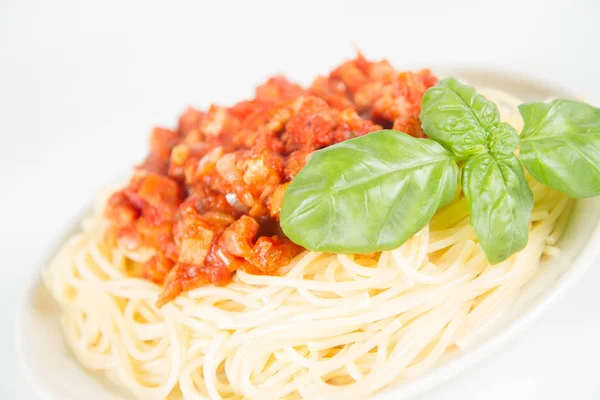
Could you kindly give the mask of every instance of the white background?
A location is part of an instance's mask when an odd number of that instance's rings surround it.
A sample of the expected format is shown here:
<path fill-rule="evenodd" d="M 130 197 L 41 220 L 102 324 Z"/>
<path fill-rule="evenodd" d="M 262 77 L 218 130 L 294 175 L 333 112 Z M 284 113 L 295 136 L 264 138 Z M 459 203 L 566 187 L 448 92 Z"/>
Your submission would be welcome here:
<path fill-rule="evenodd" d="M 332 2 L 328 1 L 262 2 L 101 1 L 83 2 L 0 0 L 0 257 L 0 399 L 33 399 L 33 395 L 17 366 L 13 334 L 16 304 L 27 278 L 39 270 L 39 259 L 72 214 L 90 199 L 96 187 L 125 172 L 144 155 L 147 136 L 153 123 L 171 125 L 187 104 L 204 106 L 211 102 L 230 103 L 250 94 L 254 86 L 268 75 L 281 72 L 303 82 L 350 57 L 356 44 L 370 58 L 387 57 L 398 67 L 441 65 L 491 66 L 529 73 L 563 84 L 589 96 L 590 101 L 600 104 L 600 0 L 568 1 L 370 1 Z M 420 400 L 523 399 L 600 399 L 600 266 L 597 262 L 575 289 L 543 315 L 536 324 L 499 353 Z"/>

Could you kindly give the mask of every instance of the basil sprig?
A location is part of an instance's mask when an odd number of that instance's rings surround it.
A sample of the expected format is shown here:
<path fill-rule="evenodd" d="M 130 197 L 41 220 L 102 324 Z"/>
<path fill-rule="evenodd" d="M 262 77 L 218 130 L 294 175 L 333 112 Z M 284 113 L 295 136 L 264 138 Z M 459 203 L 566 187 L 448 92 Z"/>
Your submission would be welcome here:
<path fill-rule="evenodd" d="M 576 198 L 600 195 L 600 110 L 587 104 L 566 100 L 558 100 L 548 103 L 528 103 L 519 107 L 525 123 L 520 139 L 513 127 L 501 121 L 496 105 L 454 78 L 447 78 L 428 90 L 423 97 L 420 117 L 423 129 L 430 139 L 416 139 L 402 132 L 384 130 L 346 141 L 315 152 L 287 189 L 281 209 L 281 227 L 290 239 L 310 250 L 338 253 L 365 253 L 396 248 L 425 226 L 439 208 L 449 203 L 458 192 L 458 164 L 462 165 L 462 189 L 468 204 L 470 219 L 480 244 L 491 263 L 498 263 L 526 246 L 533 198 L 522 167 L 514 152 L 520 144 L 521 161 L 533 177 L 542 183 Z"/>

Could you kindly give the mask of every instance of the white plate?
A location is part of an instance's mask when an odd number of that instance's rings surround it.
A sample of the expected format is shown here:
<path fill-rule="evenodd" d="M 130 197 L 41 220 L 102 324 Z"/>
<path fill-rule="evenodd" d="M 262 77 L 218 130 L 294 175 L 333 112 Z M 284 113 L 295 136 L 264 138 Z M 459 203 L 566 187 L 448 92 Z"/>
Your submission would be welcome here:
<path fill-rule="evenodd" d="M 525 327 L 533 322 L 547 306 L 568 291 L 594 261 L 600 250 L 600 198 L 577 201 L 565 234 L 558 244 L 562 251 L 560 257 L 543 265 L 540 272 L 524 287 L 511 311 L 494 326 L 484 337 L 465 351 L 444 359 L 431 371 L 425 375 L 392 388 L 377 396 L 378 400 L 405 399 L 426 391 L 459 373 L 500 348 Z M 128 398 L 127 394 L 111 385 L 102 377 L 84 370 L 71 355 L 63 340 L 59 322 L 59 310 L 37 276 L 31 282 L 19 307 L 16 327 L 17 349 L 21 366 L 31 385 L 40 398 L 55 400 L 99 400 Z M 443 74 L 461 76 L 474 85 L 500 88 L 525 100 L 536 100 L 551 97 L 572 97 L 568 92 L 556 86 L 504 72 L 460 69 L 443 69 Z M 79 217 L 70 229 L 66 229 L 56 246 L 40 264 L 40 270 L 44 268 L 62 241 L 78 227 Z"/>

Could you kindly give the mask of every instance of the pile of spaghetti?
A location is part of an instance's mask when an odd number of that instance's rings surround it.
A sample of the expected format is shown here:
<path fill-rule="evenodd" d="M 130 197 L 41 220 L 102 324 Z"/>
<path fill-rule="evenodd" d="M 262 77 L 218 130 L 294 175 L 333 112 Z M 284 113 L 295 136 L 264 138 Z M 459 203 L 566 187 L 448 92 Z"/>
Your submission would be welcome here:
<path fill-rule="evenodd" d="M 78 360 L 89 369 L 101 371 L 140 398 L 278 399 L 283 398 L 361 398 L 425 372 L 446 353 L 465 347 L 508 308 L 520 289 L 537 271 L 541 256 L 556 254 L 555 244 L 566 224 L 569 198 L 528 178 L 534 200 L 527 247 L 502 262 L 490 266 L 469 222 L 467 203 L 462 194 L 439 211 L 429 224 L 397 249 L 367 254 L 335 254 L 307 251 L 286 238 L 279 226 L 279 209 L 287 186 L 315 150 L 386 127 L 423 137 L 419 116 L 422 94 L 438 81 L 427 69 L 419 72 L 396 72 L 387 61 L 370 62 L 360 56 L 339 66 L 326 77 L 318 77 L 308 90 L 277 76 L 256 89 L 256 98 L 228 107 L 212 106 L 206 113 L 188 108 L 174 130 L 156 128 L 152 133 L 149 153 L 126 187 L 100 199 L 92 214 L 83 220 L 81 232 L 70 238 L 45 272 L 45 283 L 61 306 L 65 338 Z M 502 118 L 518 125 L 517 100 L 495 89 L 481 92 L 499 105 Z"/>

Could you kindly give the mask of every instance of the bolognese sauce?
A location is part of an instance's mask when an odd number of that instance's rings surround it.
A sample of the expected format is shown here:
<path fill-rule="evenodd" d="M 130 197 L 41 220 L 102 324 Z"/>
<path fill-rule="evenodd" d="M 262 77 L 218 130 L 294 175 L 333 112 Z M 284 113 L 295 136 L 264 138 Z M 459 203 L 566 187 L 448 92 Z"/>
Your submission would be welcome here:
<path fill-rule="evenodd" d="M 228 107 L 212 106 L 206 111 L 188 108 L 180 118 L 176 129 L 154 128 L 150 138 L 150 152 L 143 163 L 136 168 L 128 186 L 111 195 L 105 213 L 110 223 L 107 237 L 125 251 L 149 254 L 139 274 L 144 278 L 163 285 L 164 289 L 158 304 L 164 304 L 183 292 L 207 283 L 222 285 L 229 282 L 237 268 L 256 274 L 274 274 L 303 249 L 288 240 L 279 228 L 279 211 L 286 187 L 314 151 L 345 140 L 385 128 L 393 128 L 417 137 L 424 137 L 418 117 L 422 95 L 438 81 L 428 69 L 415 72 L 397 72 L 387 61 L 371 62 L 359 54 L 356 59 L 343 63 L 326 76 L 316 78 L 309 88 L 304 88 L 279 76 L 270 79 L 256 89 L 255 98 Z"/>

